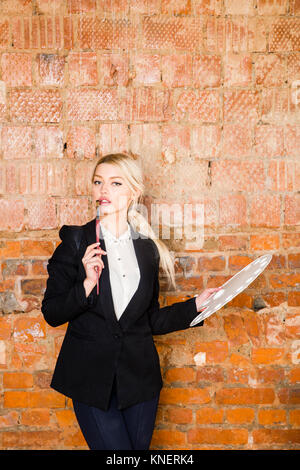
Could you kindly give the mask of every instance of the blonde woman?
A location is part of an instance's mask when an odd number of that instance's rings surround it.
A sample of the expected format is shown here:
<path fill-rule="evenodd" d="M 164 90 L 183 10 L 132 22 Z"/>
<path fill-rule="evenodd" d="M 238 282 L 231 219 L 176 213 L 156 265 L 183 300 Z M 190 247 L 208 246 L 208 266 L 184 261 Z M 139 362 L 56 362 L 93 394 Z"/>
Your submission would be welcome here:
<path fill-rule="evenodd" d="M 138 160 L 132 155 L 118 153 L 104 156 L 97 161 L 92 177 L 92 197 L 94 208 L 100 199 L 100 245 L 96 243 L 96 217 L 83 226 L 63 225 L 59 233 L 62 242 L 55 250 L 47 265 L 49 275 L 42 305 L 42 312 L 47 323 L 54 327 L 69 322 L 57 361 L 51 383 L 52 388 L 72 399 L 75 414 L 84 437 L 91 450 L 142 450 L 149 449 L 154 427 L 162 380 L 159 359 L 152 336 L 189 328 L 190 323 L 197 315 L 203 302 L 219 288 L 206 289 L 198 296 L 161 308 L 158 301 L 159 291 L 159 265 L 163 269 L 170 284 L 176 287 L 173 262 L 166 245 L 156 237 L 147 221 L 136 209 L 144 191 L 142 170 Z M 97 295 L 97 275 L 99 283 L 99 294 Z"/>

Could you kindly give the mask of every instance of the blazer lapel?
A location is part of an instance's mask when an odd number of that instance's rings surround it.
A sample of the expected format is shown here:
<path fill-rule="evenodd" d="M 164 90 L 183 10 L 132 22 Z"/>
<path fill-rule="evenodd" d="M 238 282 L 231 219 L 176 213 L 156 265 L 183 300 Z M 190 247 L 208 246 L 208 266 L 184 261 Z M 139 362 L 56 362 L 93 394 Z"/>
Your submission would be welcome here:
<path fill-rule="evenodd" d="M 105 267 L 102 271 L 99 281 L 99 294 L 96 306 L 100 307 L 106 316 L 108 321 L 113 324 L 114 329 L 125 331 L 130 325 L 136 316 L 143 311 L 143 305 L 145 301 L 149 303 L 149 297 L 144 294 L 148 291 L 147 286 L 151 285 L 146 266 L 145 247 L 146 243 L 141 234 L 135 231 L 129 223 L 134 248 L 140 272 L 140 280 L 137 288 L 121 316 L 118 322 L 116 315 L 112 295 L 110 279 L 110 274 L 107 255 L 103 255 L 102 258 Z M 85 230 L 87 245 L 96 243 L 96 217 L 85 225 Z M 102 249 L 106 251 L 105 242 L 100 222 L 100 245 Z M 97 295 L 96 285 L 93 290 L 93 294 Z"/>

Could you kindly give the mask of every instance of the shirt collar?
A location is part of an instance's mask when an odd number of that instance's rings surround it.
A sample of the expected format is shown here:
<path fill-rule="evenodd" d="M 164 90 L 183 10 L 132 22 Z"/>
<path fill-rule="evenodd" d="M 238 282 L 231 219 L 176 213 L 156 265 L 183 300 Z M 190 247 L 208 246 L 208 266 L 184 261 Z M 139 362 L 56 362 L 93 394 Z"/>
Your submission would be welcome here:
<path fill-rule="evenodd" d="M 127 230 L 119 237 L 118 238 L 114 236 L 111 232 L 100 223 L 102 232 L 104 237 L 106 241 L 107 240 L 115 242 L 127 241 L 131 239 L 131 232 L 129 223 L 127 221 Z"/>

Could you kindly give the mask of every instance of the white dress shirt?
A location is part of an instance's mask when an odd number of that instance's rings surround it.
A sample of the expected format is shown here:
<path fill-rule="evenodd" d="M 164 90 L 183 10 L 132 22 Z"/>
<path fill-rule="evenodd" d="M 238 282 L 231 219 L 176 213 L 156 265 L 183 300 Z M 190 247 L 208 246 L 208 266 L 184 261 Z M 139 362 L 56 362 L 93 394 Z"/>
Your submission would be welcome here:
<path fill-rule="evenodd" d="M 131 235 L 129 223 L 127 221 L 127 231 L 117 238 L 107 229 L 100 223 L 104 239 L 107 255 L 110 279 L 111 288 L 114 307 L 117 319 L 120 318 L 131 298 L 137 289 L 140 279 L 140 272 Z"/>

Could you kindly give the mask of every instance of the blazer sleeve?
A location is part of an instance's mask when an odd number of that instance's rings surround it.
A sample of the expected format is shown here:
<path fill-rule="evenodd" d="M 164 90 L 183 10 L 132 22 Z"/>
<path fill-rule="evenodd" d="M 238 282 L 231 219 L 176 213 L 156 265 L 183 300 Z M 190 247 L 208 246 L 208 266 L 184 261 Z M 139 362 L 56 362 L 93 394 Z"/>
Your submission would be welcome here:
<path fill-rule="evenodd" d="M 78 265 L 78 260 L 76 244 L 72 236 L 71 226 L 63 225 L 59 232 L 62 243 L 57 246 L 52 256 L 48 261 L 47 269 L 49 276 L 47 280 L 46 288 L 42 302 L 41 310 L 47 323 L 53 327 L 59 326 L 73 319 L 88 309 L 95 301 L 95 296 L 91 293 L 87 298 L 84 287 L 83 281 L 77 281 Z"/>
<path fill-rule="evenodd" d="M 190 298 L 186 301 L 178 302 L 168 306 L 160 308 L 160 305 L 158 300 L 160 287 L 159 284 L 159 253 L 157 248 L 155 245 L 155 277 L 152 301 L 148 312 L 149 320 L 153 336 L 154 335 L 161 335 L 180 330 L 189 329 L 191 321 L 200 313 L 197 310 L 195 297 Z M 202 321 L 193 327 L 194 328 L 204 325 L 204 321 Z"/>

